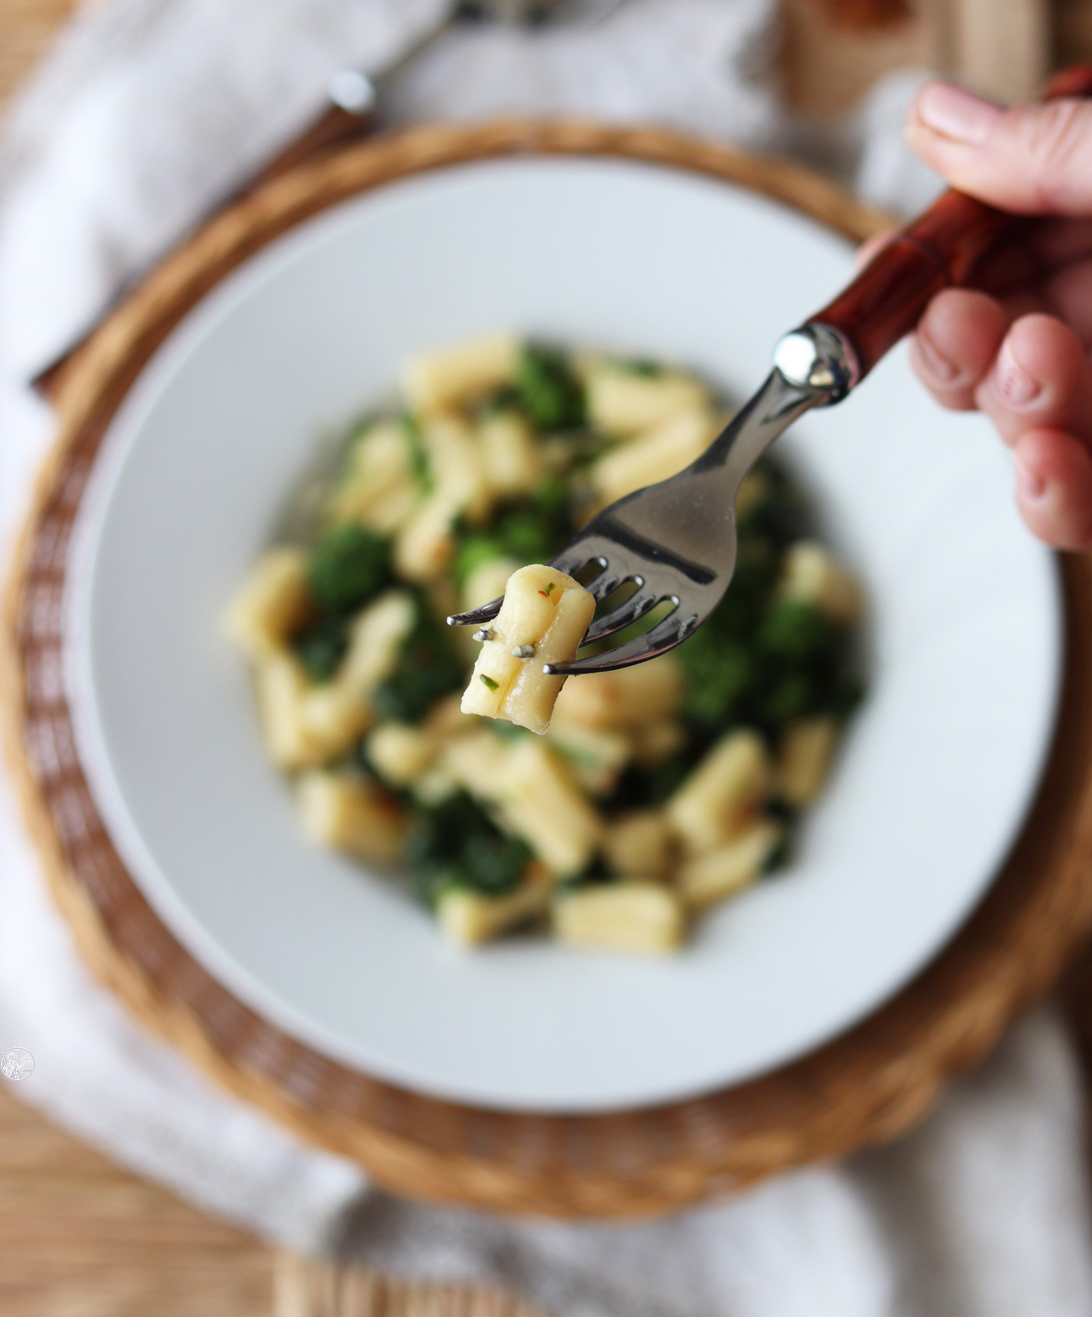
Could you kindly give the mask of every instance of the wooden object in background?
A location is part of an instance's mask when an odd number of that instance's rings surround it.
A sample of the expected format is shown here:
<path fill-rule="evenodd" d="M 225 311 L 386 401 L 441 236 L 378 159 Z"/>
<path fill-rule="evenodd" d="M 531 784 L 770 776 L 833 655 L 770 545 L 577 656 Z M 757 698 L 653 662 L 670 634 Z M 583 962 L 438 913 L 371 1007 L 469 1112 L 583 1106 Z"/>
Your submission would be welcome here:
<path fill-rule="evenodd" d="M 1048 5 L 1048 32 L 1049 48 L 1052 64 L 1056 66 L 1092 60 L 1092 0 L 1053 0 L 1053 4 Z"/>
<path fill-rule="evenodd" d="M 0 0 L 0 104 L 6 101 L 27 75 L 28 71 L 44 56 L 55 39 L 58 31 L 80 6 L 81 0 Z"/>
<path fill-rule="evenodd" d="M 1049 0 L 912 0 L 909 18 L 867 31 L 838 23 L 821 0 L 781 0 L 784 37 L 781 64 L 785 94 L 794 108 L 806 115 L 828 117 L 849 110 L 876 80 L 897 68 L 933 69 L 1008 103 L 1032 98 L 1043 84 L 1053 61 L 1062 65 L 1092 57 L 1092 3 L 1088 0 L 1057 0 L 1059 40 L 1055 41 L 1054 10 Z"/>
<path fill-rule="evenodd" d="M 960 0 L 951 9 L 954 56 L 951 70 L 954 75 L 978 91 L 1006 102 L 1018 102 L 1031 99 L 1042 85 L 1050 66 L 1051 44 L 1050 6 L 1045 0 Z"/>
<path fill-rule="evenodd" d="M 279 1256 L 276 1268 L 275 1317 L 547 1317 L 541 1310 L 499 1291 L 461 1285 L 409 1281 L 384 1277 L 369 1270 L 340 1265 L 327 1260 L 304 1258 L 285 1253 Z"/>
<path fill-rule="evenodd" d="M 14 1086 L 0 1079 L 0 1313 L 5 1317 L 270 1317 L 273 1296 L 272 1253 L 264 1245 L 217 1218 L 204 1213 L 156 1185 L 125 1172 L 17 1100 Z M 41 1082 L 42 1069 L 23 1084 Z"/>

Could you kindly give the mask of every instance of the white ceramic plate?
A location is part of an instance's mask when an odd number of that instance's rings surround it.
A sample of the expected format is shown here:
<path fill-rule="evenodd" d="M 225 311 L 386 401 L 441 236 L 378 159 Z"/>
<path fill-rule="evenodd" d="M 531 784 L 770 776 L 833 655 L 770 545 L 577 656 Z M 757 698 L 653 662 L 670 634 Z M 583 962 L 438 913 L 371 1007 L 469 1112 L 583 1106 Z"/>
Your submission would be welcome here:
<path fill-rule="evenodd" d="M 321 435 L 388 390 L 406 353 L 500 327 L 686 363 L 742 397 L 763 379 L 776 336 L 826 300 L 850 275 L 850 249 L 818 226 L 770 202 L 713 181 L 637 163 L 527 158 L 459 167 L 397 183 L 329 212 L 266 249 L 215 291 L 161 349 L 116 418 L 81 519 L 69 605 L 68 674 L 82 753 L 103 815 L 134 877 L 175 934 L 242 999 L 308 1043 L 372 1073 L 438 1095 L 506 1108 L 603 1109 L 670 1100 L 750 1077 L 821 1043 L 878 1005 L 938 950 L 986 887 L 1019 827 L 1049 740 L 1059 669 L 1060 603 L 1051 559 L 1018 525 L 1003 451 L 979 418 L 941 413 L 914 383 L 900 351 L 842 406 L 806 417 L 780 444 L 804 473 L 835 542 L 865 583 L 871 606 L 871 691 L 790 871 L 711 914 L 683 954 L 659 962 L 571 952 L 543 940 L 515 940 L 469 955 L 445 946 L 430 919 L 390 884 L 308 844 L 299 833 L 285 785 L 264 759 L 245 669 L 221 636 L 220 619 Z"/>

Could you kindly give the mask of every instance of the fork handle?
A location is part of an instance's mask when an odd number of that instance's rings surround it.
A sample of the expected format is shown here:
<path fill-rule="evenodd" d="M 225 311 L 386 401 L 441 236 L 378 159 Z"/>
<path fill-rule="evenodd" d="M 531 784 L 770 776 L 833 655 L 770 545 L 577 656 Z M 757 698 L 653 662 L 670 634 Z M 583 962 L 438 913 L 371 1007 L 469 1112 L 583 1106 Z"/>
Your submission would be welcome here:
<path fill-rule="evenodd" d="M 896 343 L 916 325 L 934 295 L 946 287 L 965 285 L 983 257 L 1028 220 L 998 209 L 957 190 L 949 189 L 928 209 L 902 229 L 877 254 L 840 295 L 807 322 L 811 326 L 821 325 L 835 330 L 854 351 L 856 362 L 853 383 L 859 382 Z M 1092 97 L 1092 65 L 1072 67 L 1053 76 L 1041 100 Z"/>

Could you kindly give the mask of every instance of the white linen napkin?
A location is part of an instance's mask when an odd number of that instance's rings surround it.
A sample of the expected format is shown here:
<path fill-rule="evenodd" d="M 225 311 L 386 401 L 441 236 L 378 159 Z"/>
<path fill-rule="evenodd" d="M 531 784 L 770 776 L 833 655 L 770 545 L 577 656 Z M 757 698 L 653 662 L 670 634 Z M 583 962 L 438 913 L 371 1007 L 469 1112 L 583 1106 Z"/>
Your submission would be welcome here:
<path fill-rule="evenodd" d="M 407 1204 L 372 1190 L 356 1166 L 304 1146 L 261 1114 L 217 1090 L 185 1060 L 142 1031 L 86 973 L 46 894 L 6 780 L 0 782 L 0 1049 L 25 1046 L 38 1064 L 15 1091 L 122 1162 L 268 1237 L 301 1248 L 340 1247 L 386 1271 L 500 1283 L 567 1317 L 926 1317 L 1089 1317 L 1092 1301 L 1079 1082 L 1070 1049 L 1054 1016 L 1042 1012 L 1014 1030 L 987 1066 L 955 1086 L 920 1131 L 885 1150 L 779 1178 L 747 1195 L 641 1226 L 532 1224 Z M 125 279 L 171 242 L 319 106 L 329 71 L 350 64 L 376 70 L 444 11 L 446 0 L 114 0 L 82 15 L 15 107 L 0 151 L 0 542 L 6 555 L 51 431 L 48 411 L 26 388 L 25 379 L 70 339 Z M 540 110 L 665 123 L 750 145 L 830 149 L 783 116 L 762 78 L 772 41 L 772 0 L 629 0 L 597 26 L 525 34 L 482 27 L 458 32 L 423 57 L 391 89 L 383 109 L 391 120 Z M 860 118 L 844 127 L 839 147 L 876 203 L 912 209 L 936 187 L 901 147 L 898 124 L 917 74 L 902 74 L 879 90 Z"/>

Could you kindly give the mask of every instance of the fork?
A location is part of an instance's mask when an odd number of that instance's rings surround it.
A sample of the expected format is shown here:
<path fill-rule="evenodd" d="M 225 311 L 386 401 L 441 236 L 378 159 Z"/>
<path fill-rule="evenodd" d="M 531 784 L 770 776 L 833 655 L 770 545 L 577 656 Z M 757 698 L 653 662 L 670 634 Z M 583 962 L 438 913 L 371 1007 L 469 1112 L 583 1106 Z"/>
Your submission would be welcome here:
<path fill-rule="evenodd" d="M 734 571 L 737 551 L 735 504 L 743 478 L 775 439 L 806 410 L 840 402 L 918 321 L 932 297 L 944 287 L 965 285 L 984 257 L 1028 222 L 952 189 L 897 234 L 829 305 L 777 342 L 769 377 L 703 454 L 675 476 L 629 494 L 601 511 L 548 564 L 571 576 L 581 576 L 593 565 L 599 572 L 586 586 L 599 606 L 624 583 L 634 587 L 626 600 L 592 622 L 582 645 L 602 641 L 635 624 L 665 601 L 672 611 L 639 636 L 590 657 L 544 665 L 545 673 L 564 676 L 611 671 L 655 658 L 680 644 L 699 628 L 725 593 Z M 1092 66 L 1068 69 L 1051 80 L 1043 99 L 1092 96 Z M 449 625 L 481 625 L 498 615 L 503 598 L 448 618 Z"/>

